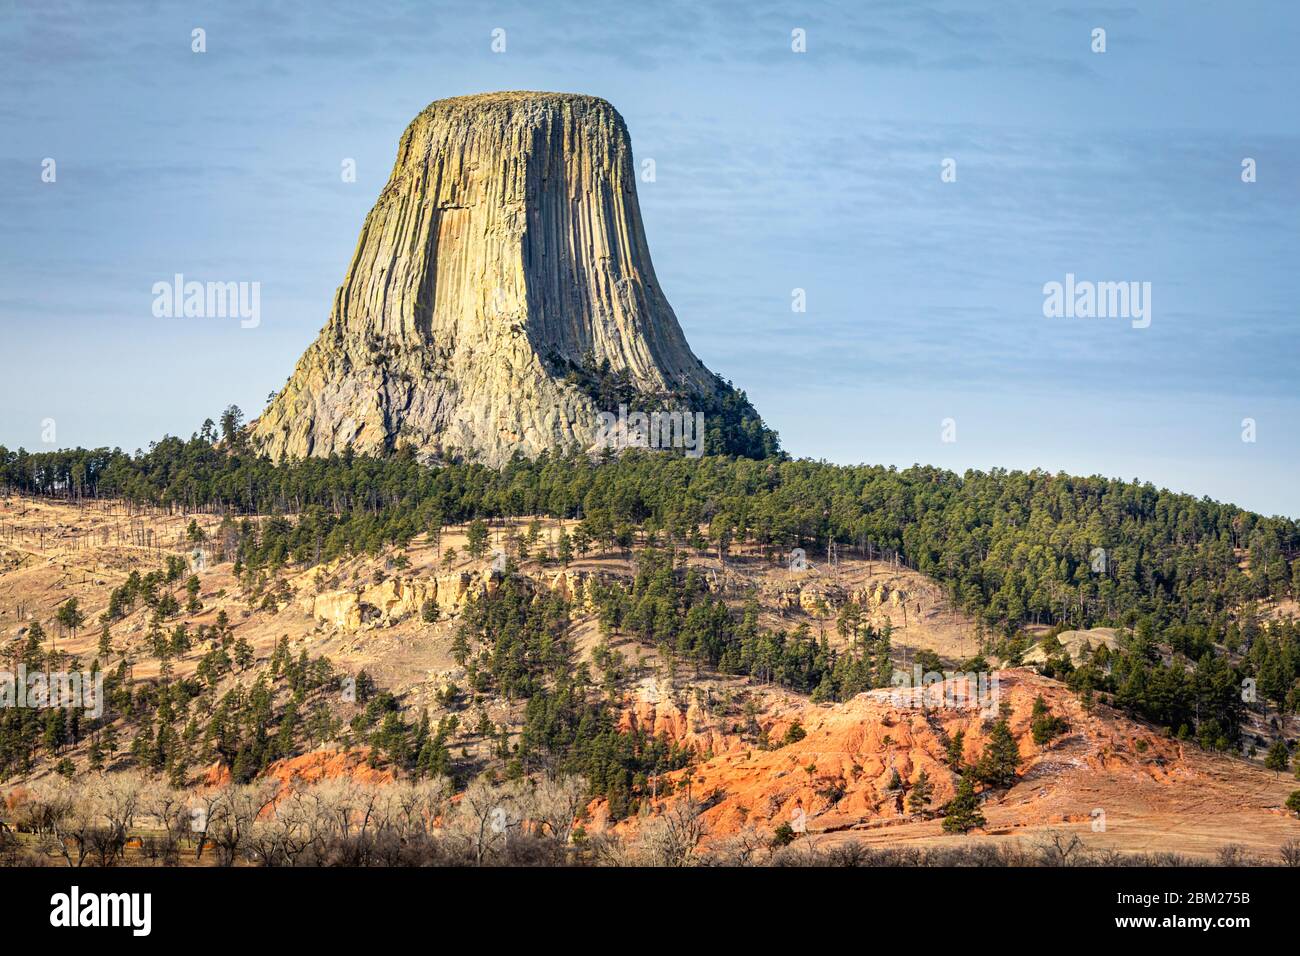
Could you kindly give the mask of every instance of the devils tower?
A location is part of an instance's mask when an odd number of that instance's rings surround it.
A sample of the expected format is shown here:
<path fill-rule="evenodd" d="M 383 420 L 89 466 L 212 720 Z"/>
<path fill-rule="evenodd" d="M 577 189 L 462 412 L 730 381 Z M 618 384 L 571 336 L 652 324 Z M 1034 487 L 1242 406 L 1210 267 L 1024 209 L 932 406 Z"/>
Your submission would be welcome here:
<path fill-rule="evenodd" d="M 517 452 L 532 457 L 546 449 L 595 449 L 599 414 L 624 403 L 705 411 L 710 449 L 758 456 L 775 450 L 775 435 L 766 430 L 746 400 L 694 356 L 654 274 L 638 204 L 630 140 L 623 118 L 602 98 L 565 94 L 508 91 L 436 101 L 420 113 L 402 134 L 393 171 L 368 217 L 324 330 L 301 358 L 292 377 L 250 429 L 254 445 L 273 458 L 323 456 L 346 450 L 381 455 L 409 446 L 425 458 L 502 464 Z"/>

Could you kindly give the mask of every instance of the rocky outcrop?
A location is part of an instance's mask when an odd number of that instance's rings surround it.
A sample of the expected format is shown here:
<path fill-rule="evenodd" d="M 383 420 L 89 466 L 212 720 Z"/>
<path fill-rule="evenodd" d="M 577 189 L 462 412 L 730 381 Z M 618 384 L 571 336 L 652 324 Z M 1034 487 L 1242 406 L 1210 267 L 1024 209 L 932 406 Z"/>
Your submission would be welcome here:
<path fill-rule="evenodd" d="M 302 604 L 304 609 L 314 616 L 317 620 L 343 630 L 355 630 L 360 628 L 364 620 L 360 595 L 355 591 L 342 590 L 323 593 L 303 599 Z"/>
<path fill-rule="evenodd" d="M 728 732 L 725 722 L 706 712 L 698 699 L 687 693 L 675 694 L 671 688 L 662 686 L 658 681 L 646 680 L 637 689 L 636 693 L 624 701 L 619 720 L 619 728 L 625 732 L 636 731 L 655 737 L 662 737 L 680 746 L 689 748 L 701 755 L 712 755 L 745 748 L 746 744 L 739 734 Z"/>
<path fill-rule="evenodd" d="M 548 93 L 496 93 L 437 101 L 420 113 L 403 133 L 391 176 L 369 215 L 325 328 L 299 361 L 296 372 L 249 431 L 255 445 L 275 458 L 331 455 L 351 446 L 357 452 L 380 453 L 408 445 L 434 459 L 475 459 L 497 466 L 514 455 L 597 444 L 599 411 L 575 369 L 609 367 L 641 393 L 718 395 L 723 385 L 692 353 L 654 274 L 638 205 L 630 140 L 623 120 L 610 104 L 595 97 Z"/>
<path fill-rule="evenodd" d="M 546 584 L 550 591 L 555 592 L 579 611 L 591 613 L 597 609 L 594 593 L 594 584 L 604 576 L 585 571 L 566 569 L 553 574 Z"/>
<path fill-rule="evenodd" d="M 493 593 L 503 579 L 500 572 L 486 568 L 478 571 L 461 571 L 433 576 L 394 576 L 367 587 L 330 590 L 301 596 L 299 602 L 302 609 L 318 621 L 348 632 L 368 627 L 388 627 L 422 614 L 426 603 L 431 601 L 437 606 L 440 616 L 455 616 L 473 596 Z M 517 579 L 534 594 L 534 600 L 552 591 L 570 602 L 579 611 L 590 612 L 595 610 L 592 584 L 596 576 L 589 572 L 567 569 L 544 575 L 518 574 Z"/>
<path fill-rule="evenodd" d="M 964 735 L 963 763 L 975 762 L 988 742 L 994 717 L 1004 704 L 1021 756 L 1021 781 L 1011 793 L 996 796 L 1014 809 L 1014 819 L 1050 823 L 1077 818 L 1088 820 L 1097 796 L 1080 795 L 1100 773 L 1155 786 L 1201 778 L 1185 759 L 1182 745 L 1101 706 L 1089 712 L 1065 686 L 1026 670 L 1003 670 L 984 692 L 956 677 L 923 691 L 918 688 L 870 691 L 842 704 L 819 705 L 795 702 L 779 711 L 757 716 L 771 743 L 770 749 L 728 734 L 710 738 L 707 723 L 689 707 L 645 693 L 624 712 L 624 725 L 656 732 L 709 756 L 686 770 L 666 774 L 658 793 L 665 794 L 649 812 L 653 815 L 685 796 L 683 784 L 689 776 L 692 794 L 707 806 L 704 816 L 711 839 L 751 827 L 768 830 L 802 816 L 811 834 L 865 828 L 920 818 L 907 809 L 906 798 L 923 771 L 934 790 L 929 812 L 934 815 L 954 794 L 959 778 L 947 762 L 947 746 L 959 730 Z M 1031 726 L 1035 699 L 1040 697 L 1067 723 L 1064 734 L 1043 746 L 1034 742 Z M 608 824 L 602 800 L 590 808 L 597 827 Z M 783 734 L 796 720 L 804 732 L 794 743 L 783 740 Z M 641 822 L 633 817 L 618 826 L 634 830 Z"/>
<path fill-rule="evenodd" d="M 460 572 L 422 578 L 394 576 L 369 587 L 328 591 L 303 597 L 301 607 L 318 620 L 344 630 L 356 630 L 366 626 L 389 626 L 421 613 L 427 601 L 433 601 L 443 615 L 458 613 L 472 594 L 487 592 L 495 583 L 493 571 L 486 570 L 478 573 Z"/>
<path fill-rule="evenodd" d="M 1050 638 L 1036 644 L 1022 655 L 1022 661 L 1027 664 L 1040 664 L 1046 662 L 1050 657 L 1067 656 L 1075 665 L 1079 664 L 1093 652 L 1104 646 L 1113 652 L 1119 648 L 1118 632 L 1113 628 L 1102 627 L 1083 630 L 1068 630 L 1059 634 L 1054 640 Z"/>
<path fill-rule="evenodd" d="M 355 749 L 343 750 L 323 749 L 276 761 L 265 770 L 263 777 L 278 781 L 282 794 L 297 784 L 313 784 L 328 780 L 348 780 L 363 784 L 379 785 L 393 782 L 397 778 L 394 770 L 388 766 L 374 767 L 371 762 L 371 751 L 368 746 Z"/>
<path fill-rule="evenodd" d="M 813 579 L 789 584 L 777 590 L 775 597 L 778 604 L 789 609 L 799 609 L 815 617 L 829 617 L 850 601 L 858 604 L 870 614 L 874 612 L 887 612 L 891 609 L 902 609 L 908 598 L 908 593 L 901 588 L 885 583 L 878 583 L 865 587 L 854 589 Z"/>
<path fill-rule="evenodd" d="M 843 589 L 835 585 L 812 584 L 801 588 L 798 597 L 799 605 L 805 612 L 814 616 L 829 616 L 845 603 L 846 595 Z"/>

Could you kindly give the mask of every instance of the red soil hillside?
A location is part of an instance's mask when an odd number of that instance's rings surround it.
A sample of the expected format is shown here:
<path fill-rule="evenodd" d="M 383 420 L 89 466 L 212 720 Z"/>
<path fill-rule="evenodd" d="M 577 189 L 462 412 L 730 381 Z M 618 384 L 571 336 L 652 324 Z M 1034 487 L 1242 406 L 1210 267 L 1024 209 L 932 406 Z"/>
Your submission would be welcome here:
<path fill-rule="evenodd" d="M 360 783 L 376 785 L 390 783 L 398 778 L 390 767 L 375 768 L 369 763 L 370 747 L 360 747 L 349 750 L 324 749 L 276 761 L 266 769 L 260 778 L 276 780 L 283 792 L 296 785 L 317 783 L 323 781 L 346 779 Z M 224 763 L 217 763 L 208 768 L 200 777 L 201 786 L 222 786 L 230 783 L 230 770 Z"/>
<path fill-rule="evenodd" d="M 919 692 L 879 690 L 838 705 L 810 705 L 792 697 L 758 719 L 772 741 L 779 742 L 795 719 L 807 733 L 801 740 L 768 751 L 710 726 L 694 706 L 684 712 L 670 704 L 633 704 L 624 720 L 668 735 L 710 756 L 687 770 L 665 775 L 660 789 L 674 792 L 648 812 L 659 813 L 671 802 L 690 796 L 703 802 L 710 840 L 751 827 L 766 833 L 803 815 L 810 840 L 864 839 L 874 843 L 944 839 L 939 821 L 906 812 L 906 794 L 923 769 L 934 786 L 932 812 L 952 798 L 957 778 L 945 763 L 946 741 L 960 731 L 965 733 L 964 760 L 974 762 L 984 748 L 993 721 L 976 709 L 913 706 Z M 996 837 L 1052 827 L 1077 831 L 1089 844 L 1126 849 L 1209 853 L 1230 842 L 1271 854 L 1282 841 L 1300 837 L 1300 823 L 1281 808 L 1294 784 L 1243 760 L 1206 754 L 1100 704 L 1089 714 L 1064 685 L 1023 669 L 1001 671 L 997 691 L 1010 708 L 1010 727 L 1022 754 L 1021 779 L 1011 790 L 985 794 L 986 833 Z M 1029 723 L 1034 701 L 1038 695 L 1070 725 L 1067 732 L 1041 747 L 1034 743 Z M 636 820 L 618 823 L 618 831 L 636 828 Z M 903 788 L 888 788 L 895 771 Z M 601 822 L 605 808 L 596 806 L 595 818 Z"/>

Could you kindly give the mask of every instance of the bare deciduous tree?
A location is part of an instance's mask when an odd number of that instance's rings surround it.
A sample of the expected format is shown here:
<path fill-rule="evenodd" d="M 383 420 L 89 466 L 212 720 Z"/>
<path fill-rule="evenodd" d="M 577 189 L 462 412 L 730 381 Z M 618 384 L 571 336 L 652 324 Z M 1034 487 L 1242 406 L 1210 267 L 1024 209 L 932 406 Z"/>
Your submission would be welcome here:
<path fill-rule="evenodd" d="M 110 858 L 122 856 L 137 814 L 140 810 L 145 787 L 144 778 L 138 772 L 131 771 L 93 778 L 84 795 L 90 802 L 92 811 L 106 823 L 108 830 L 104 842 Z"/>
<path fill-rule="evenodd" d="M 465 791 L 452 817 L 453 830 L 467 841 L 475 862 L 480 865 L 491 856 L 504 850 L 512 832 L 522 825 L 525 793 L 518 784 L 493 785 L 478 777 Z"/>
<path fill-rule="evenodd" d="M 145 783 L 140 800 L 140 811 L 155 821 L 164 832 L 163 857 L 169 862 L 175 857 L 181 836 L 190 828 L 190 797 L 186 792 L 175 789 L 160 780 L 152 780 Z"/>
<path fill-rule="evenodd" d="M 549 836 L 562 846 L 568 846 L 577 823 L 578 815 L 588 801 L 589 788 L 585 780 L 579 777 L 545 777 L 540 781 L 532 795 L 531 817 L 535 822 L 539 832 Z"/>
<path fill-rule="evenodd" d="M 195 860 L 201 860 L 202 854 L 208 842 L 212 821 L 223 812 L 228 788 L 213 788 L 194 792 L 187 806 L 190 830 L 195 841 Z"/>
<path fill-rule="evenodd" d="M 1053 829 L 1046 832 L 1035 842 L 1034 847 L 1044 865 L 1051 866 L 1070 866 L 1085 850 L 1085 845 L 1078 835 Z"/>
<path fill-rule="evenodd" d="M 216 851 L 219 863 L 223 866 L 231 866 L 241 852 L 245 851 L 254 825 L 264 810 L 272 805 L 278 792 L 278 781 L 266 780 L 246 785 L 228 785 L 222 788 L 223 796 L 218 805 L 218 812 L 208 825 L 208 833 Z"/>
<path fill-rule="evenodd" d="M 46 837 L 45 848 L 63 857 L 68 867 L 81 867 L 91 851 L 93 832 L 97 822 L 97 816 L 91 800 L 87 799 L 80 786 L 61 777 L 55 777 L 35 782 L 29 789 L 22 811 L 29 828 Z"/>
<path fill-rule="evenodd" d="M 771 841 L 769 837 L 751 826 L 747 826 L 739 832 L 729 837 L 711 843 L 703 860 L 706 865 L 729 866 L 757 866 L 767 857 Z"/>
<path fill-rule="evenodd" d="M 643 826 L 637 846 L 646 865 L 676 867 L 692 865 L 696 862 L 695 851 L 707 828 L 703 819 L 703 806 L 698 800 L 686 799 L 673 803 L 663 814 L 648 821 Z"/>

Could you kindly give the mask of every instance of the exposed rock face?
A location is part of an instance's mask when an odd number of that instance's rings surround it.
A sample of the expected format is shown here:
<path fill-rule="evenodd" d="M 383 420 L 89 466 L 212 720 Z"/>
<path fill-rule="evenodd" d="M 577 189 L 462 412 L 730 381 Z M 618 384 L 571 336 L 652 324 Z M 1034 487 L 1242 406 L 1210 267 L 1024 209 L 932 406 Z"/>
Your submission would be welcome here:
<path fill-rule="evenodd" d="M 343 630 L 357 630 L 367 625 L 390 626 L 421 613 L 426 601 L 433 601 L 442 613 L 458 613 L 472 594 L 483 593 L 495 586 L 496 581 L 490 571 L 479 574 L 460 572 L 421 579 L 394 577 L 367 588 L 335 590 L 303 597 L 300 601 L 302 608 L 318 620 Z"/>
<path fill-rule="evenodd" d="M 796 581 L 773 591 L 774 600 L 785 608 L 798 608 L 815 617 L 825 617 L 835 613 L 849 601 L 856 603 L 867 613 L 868 620 L 874 623 L 880 612 L 887 612 L 891 609 L 903 609 L 909 596 L 905 590 L 883 583 L 856 589 L 847 589 L 835 583 L 824 583 L 816 580 Z"/>
<path fill-rule="evenodd" d="M 299 597 L 300 608 L 317 620 L 344 631 L 355 631 L 367 627 L 391 627 L 422 613 L 426 602 L 433 601 L 442 616 L 459 615 L 471 599 L 495 592 L 502 582 L 501 575 L 488 569 L 477 571 L 461 571 L 428 577 L 395 576 L 365 588 L 337 589 Z M 544 592 L 555 592 L 585 611 L 593 611 L 595 606 L 588 583 L 591 576 L 585 572 L 569 570 L 557 572 L 545 580 L 521 575 L 515 579 L 533 594 L 536 601 Z"/>
<path fill-rule="evenodd" d="M 1113 652 L 1118 650 L 1120 642 L 1115 628 L 1102 627 L 1084 630 L 1067 630 L 1058 635 L 1051 654 L 1043 642 L 1039 642 L 1022 655 L 1023 662 L 1027 664 L 1040 664 L 1045 662 L 1051 657 L 1066 654 L 1074 664 L 1080 664 L 1086 655 L 1104 646 Z"/>
<path fill-rule="evenodd" d="M 351 445 L 359 453 L 382 453 L 408 444 L 427 457 L 502 463 L 517 451 L 532 456 L 547 448 L 594 447 L 600 410 L 586 392 L 564 379 L 567 371 L 587 359 L 622 372 L 640 393 L 717 395 L 724 384 L 693 355 L 655 277 L 639 213 L 630 140 L 623 120 L 607 101 L 587 96 L 543 93 L 495 93 L 437 101 L 418 115 L 403 134 L 392 174 L 367 219 L 325 329 L 303 355 L 291 380 L 250 429 L 254 443 L 275 458 L 330 455 Z"/>
<path fill-rule="evenodd" d="M 757 717 L 774 747 L 766 750 L 725 731 L 741 723 L 733 716 L 720 720 L 661 701 L 637 701 L 623 715 L 624 724 L 655 732 L 710 757 L 664 777 L 675 782 L 691 777 L 691 792 L 708 807 L 704 814 L 710 840 L 751 826 L 767 832 L 801 814 L 811 834 L 894 825 L 921 818 L 909 812 L 905 798 L 923 770 L 934 789 L 929 809 L 934 815 L 954 794 L 959 777 L 946 762 L 946 746 L 959 730 L 964 734 L 963 763 L 976 762 L 988 742 L 991 725 L 987 708 L 968 698 L 974 687 L 955 678 L 929 688 L 926 698 L 918 688 L 868 691 L 843 704 L 816 705 L 791 699 L 790 707 Z M 1189 761 L 1183 746 L 1103 706 L 1089 712 L 1063 685 L 1026 670 L 1000 670 L 992 705 L 1007 704 L 1009 725 L 1021 755 L 1021 780 L 1009 794 L 992 794 L 983 809 L 993 825 L 1008 821 L 1053 824 L 1088 820 L 1099 798 L 1095 790 L 1100 779 L 1115 779 L 1151 800 L 1169 800 L 1161 791 L 1167 783 L 1210 785 L 1209 760 Z M 1062 736 L 1042 746 L 1032 736 L 1033 703 L 1039 695 L 1069 726 Z M 684 787 L 662 787 L 663 797 L 651 813 L 685 797 Z M 783 743 L 783 735 L 796 720 L 806 733 L 795 743 Z M 608 821 L 604 801 L 595 801 L 590 809 L 598 826 Z M 631 817 L 618 826 L 634 830 L 642 821 Z"/>

